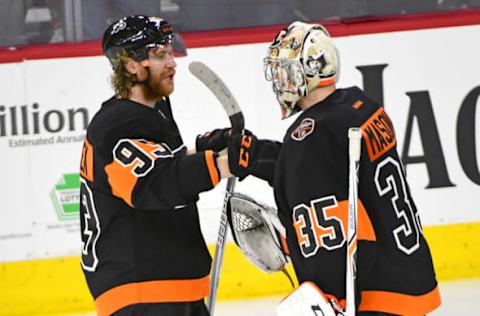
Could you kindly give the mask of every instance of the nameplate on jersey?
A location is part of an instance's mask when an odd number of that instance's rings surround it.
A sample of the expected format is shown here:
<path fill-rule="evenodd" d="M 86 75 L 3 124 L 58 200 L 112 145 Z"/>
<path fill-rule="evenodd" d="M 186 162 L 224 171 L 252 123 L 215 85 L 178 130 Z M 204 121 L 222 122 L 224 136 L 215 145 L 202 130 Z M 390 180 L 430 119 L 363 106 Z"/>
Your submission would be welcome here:
<path fill-rule="evenodd" d="M 301 141 L 304 139 L 313 132 L 315 125 L 315 121 L 311 118 L 304 118 L 299 125 L 291 134 L 292 139 L 296 140 L 297 141 Z"/>
<path fill-rule="evenodd" d="M 390 119 L 383 108 L 379 108 L 361 127 L 363 136 L 367 149 L 370 160 L 373 161 L 382 156 L 396 145 L 396 140 L 393 125 Z"/>

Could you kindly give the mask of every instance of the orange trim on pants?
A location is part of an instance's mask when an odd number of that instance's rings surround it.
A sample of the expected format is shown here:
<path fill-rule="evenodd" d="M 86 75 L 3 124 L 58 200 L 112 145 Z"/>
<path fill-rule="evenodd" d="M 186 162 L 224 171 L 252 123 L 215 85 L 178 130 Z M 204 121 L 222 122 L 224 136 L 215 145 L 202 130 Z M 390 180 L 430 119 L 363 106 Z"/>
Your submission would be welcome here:
<path fill-rule="evenodd" d="M 384 291 L 362 291 L 361 300 L 359 311 L 375 311 L 407 316 L 424 315 L 434 310 L 441 304 L 441 300 L 438 285 L 434 290 L 422 295 L 412 295 L 388 292 Z"/>
<path fill-rule="evenodd" d="M 165 280 L 138 282 L 121 285 L 108 290 L 100 295 L 95 301 L 98 316 L 108 316 L 125 307 L 132 304 L 149 303 L 184 302 L 191 302 L 200 300 L 208 296 L 209 292 L 209 275 L 200 279 L 178 280 Z"/>

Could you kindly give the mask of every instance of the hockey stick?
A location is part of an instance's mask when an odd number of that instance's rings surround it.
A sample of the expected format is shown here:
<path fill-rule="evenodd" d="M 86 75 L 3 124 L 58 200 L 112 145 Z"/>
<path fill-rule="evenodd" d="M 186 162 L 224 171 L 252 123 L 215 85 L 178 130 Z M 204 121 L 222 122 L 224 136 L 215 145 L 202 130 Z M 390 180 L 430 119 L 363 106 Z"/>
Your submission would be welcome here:
<path fill-rule="evenodd" d="M 190 72 L 198 79 L 205 84 L 221 103 L 229 118 L 232 128 L 232 133 L 240 133 L 244 127 L 244 117 L 238 104 L 228 88 L 218 76 L 207 66 L 200 62 L 192 62 L 189 66 Z M 216 300 L 219 281 L 220 273 L 228 230 L 227 209 L 228 202 L 234 190 L 236 178 L 232 177 L 227 180 L 227 190 L 224 198 L 215 252 L 211 279 L 210 284 L 210 291 L 208 299 L 207 306 L 211 316 L 213 316 Z"/>
<path fill-rule="evenodd" d="M 348 229 L 346 271 L 346 316 L 354 316 L 356 307 L 355 300 L 355 287 L 357 267 L 357 246 L 358 194 L 358 179 L 359 163 L 361 151 L 361 142 L 362 134 L 360 128 L 350 128 L 348 132 L 349 144 L 349 182 L 348 205 Z"/>

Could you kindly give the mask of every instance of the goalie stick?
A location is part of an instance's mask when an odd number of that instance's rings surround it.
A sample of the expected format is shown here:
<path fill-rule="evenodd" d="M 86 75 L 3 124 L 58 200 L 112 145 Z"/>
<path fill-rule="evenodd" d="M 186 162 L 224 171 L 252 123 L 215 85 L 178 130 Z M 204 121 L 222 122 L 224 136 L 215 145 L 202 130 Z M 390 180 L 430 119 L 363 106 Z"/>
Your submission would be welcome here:
<path fill-rule="evenodd" d="M 189 71 L 206 86 L 214 94 L 221 104 L 228 115 L 232 128 L 232 133 L 240 133 L 244 127 L 244 119 L 240 108 L 234 97 L 228 88 L 218 76 L 207 66 L 200 62 L 196 61 L 189 64 Z M 227 182 L 226 192 L 223 203 L 215 252 L 211 279 L 210 284 L 210 291 L 208 299 L 207 306 L 211 316 L 213 316 L 216 300 L 220 273 L 228 230 L 227 209 L 228 202 L 230 197 L 234 191 L 236 181 L 236 177 L 230 177 Z"/>
<path fill-rule="evenodd" d="M 346 271 L 346 316 L 354 316 L 356 307 L 355 300 L 355 289 L 357 262 L 357 238 L 358 202 L 358 179 L 359 163 L 361 151 L 361 143 L 362 133 L 360 128 L 351 128 L 348 130 L 349 146 L 349 183 L 348 206 L 348 228 Z"/>

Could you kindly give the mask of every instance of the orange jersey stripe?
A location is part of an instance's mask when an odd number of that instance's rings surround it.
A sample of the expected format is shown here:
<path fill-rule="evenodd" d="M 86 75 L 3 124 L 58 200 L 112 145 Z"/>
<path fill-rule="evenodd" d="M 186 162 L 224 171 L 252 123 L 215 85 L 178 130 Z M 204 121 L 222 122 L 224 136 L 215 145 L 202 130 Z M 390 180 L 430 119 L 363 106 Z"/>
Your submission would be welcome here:
<path fill-rule="evenodd" d="M 401 315 L 412 316 L 424 315 L 434 310 L 441 304 L 441 300 L 438 285 L 434 290 L 422 295 L 412 295 L 381 291 L 362 291 L 361 298 L 361 302 L 359 307 L 359 311 L 376 311 Z"/>
<path fill-rule="evenodd" d="M 85 138 L 84 141 L 82 150 L 81 165 L 80 172 L 81 176 L 89 181 L 93 181 L 94 179 L 93 168 L 93 148 L 91 144 L 89 142 L 87 138 Z"/>
<path fill-rule="evenodd" d="M 215 163 L 214 159 L 215 159 L 213 151 L 209 150 L 208 150 L 206 151 L 205 152 L 205 158 L 210 176 L 213 186 L 216 186 L 219 182 L 220 180 L 219 173 L 215 165 Z"/>
<path fill-rule="evenodd" d="M 124 307 L 134 304 L 149 303 L 184 302 L 190 302 L 200 300 L 209 295 L 209 277 L 207 276 L 199 279 L 183 280 L 168 280 L 150 281 L 131 283 L 118 286 L 107 291 L 100 295 L 95 301 L 98 316 L 108 316 Z"/>
<path fill-rule="evenodd" d="M 375 241 L 376 239 L 375 230 L 374 232 L 373 226 L 362 202 L 358 198 L 357 215 L 357 228 L 358 240 L 362 240 Z M 326 212 L 328 217 L 334 216 L 340 219 L 346 235 L 347 237 L 348 221 L 348 200 L 345 200 L 338 202 L 338 207 L 329 209 Z"/>
<path fill-rule="evenodd" d="M 131 199 L 132 199 L 132 193 L 138 179 L 131 171 L 135 166 L 126 167 L 122 165 L 116 161 L 114 161 L 105 167 L 105 171 L 108 176 L 108 181 L 112 189 L 112 193 L 116 196 L 123 199 L 127 204 L 133 207 Z"/>
<path fill-rule="evenodd" d="M 157 157 L 155 152 L 162 149 L 161 145 L 155 143 L 138 140 L 125 140 L 125 139 L 120 142 L 127 142 L 135 146 L 135 147 L 141 154 L 141 156 L 133 156 L 138 159 L 133 159 L 129 164 L 121 164 L 116 158 L 109 164 L 105 166 L 105 171 L 107 175 L 109 183 L 112 189 L 112 194 L 122 199 L 129 205 L 133 207 L 132 200 L 132 194 L 139 177 L 146 176 L 152 169 L 147 170 L 140 174 L 135 172 L 136 168 L 148 162 L 153 166 Z M 130 155 L 134 155 L 133 153 L 129 153 Z"/>

